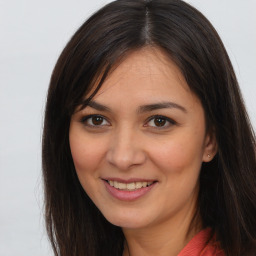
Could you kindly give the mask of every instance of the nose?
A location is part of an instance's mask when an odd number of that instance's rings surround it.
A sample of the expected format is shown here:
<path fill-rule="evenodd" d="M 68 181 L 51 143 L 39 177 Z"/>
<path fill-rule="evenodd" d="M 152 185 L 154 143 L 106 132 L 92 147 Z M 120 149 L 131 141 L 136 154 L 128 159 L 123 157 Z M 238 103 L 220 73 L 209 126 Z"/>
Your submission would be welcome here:
<path fill-rule="evenodd" d="M 120 170 L 129 170 L 131 167 L 141 165 L 146 161 L 146 153 L 143 148 L 143 143 L 141 140 L 141 136 L 136 132 L 131 129 L 126 128 L 115 132 L 111 137 L 111 142 L 110 140 L 109 146 L 106 157 L 108 162 Z"/>

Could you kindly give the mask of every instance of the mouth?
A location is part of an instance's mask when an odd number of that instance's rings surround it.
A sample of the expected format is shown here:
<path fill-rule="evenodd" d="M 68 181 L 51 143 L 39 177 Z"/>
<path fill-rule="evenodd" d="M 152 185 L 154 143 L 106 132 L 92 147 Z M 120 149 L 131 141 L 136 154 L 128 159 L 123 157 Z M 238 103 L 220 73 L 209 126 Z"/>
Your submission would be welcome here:
<path fill-rule="evenodd" d="M 110 186 L 120 190 L 127 191 L 134 191 L 139 189 L 148 187 L 152 185 L 152 184 L 156 182 L 157 181 L 149 181 L 151 182 L 145 181 L 139 181 L 127 183 L 120 182 L 115 180 L 116 181 L 110 180 L 105 180 Z"/>
<path fill-rule="evenodd" d="M 104 178 L 106 179 L 101 179 L 104 181 L 106 189 L 109 193 L 110 195 L 119 200 L 124 201 L 133 201 L 138 199 L 149 193 L 155 186 L 158 182 L 159 181 L 150 180 L 134 179 L 124 180 L 116 178 L 115 179 L 109 178 Z"/>

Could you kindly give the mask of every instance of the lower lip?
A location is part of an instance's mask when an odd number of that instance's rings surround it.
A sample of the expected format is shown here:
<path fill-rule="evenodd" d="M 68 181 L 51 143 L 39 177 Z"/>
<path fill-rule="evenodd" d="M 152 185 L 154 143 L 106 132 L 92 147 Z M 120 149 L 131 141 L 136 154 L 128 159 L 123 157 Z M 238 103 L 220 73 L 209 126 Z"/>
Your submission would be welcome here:
<path fill-rule="evenodd" d="M 104 181 L 104 183 L 108 192 L 114 197 L 120 200 L 125 201 L 132 201 L 137 199 L 143 196 L 149 192 L 156 184 L 158 182 L 155 182 L 149 186 L 147 187 L 142 187 L 142 188 L 130 191 L 126 190 L 121 190 L 117 189 L 114 187 L 110 186 L 110 184 L 106 181 Z"/>

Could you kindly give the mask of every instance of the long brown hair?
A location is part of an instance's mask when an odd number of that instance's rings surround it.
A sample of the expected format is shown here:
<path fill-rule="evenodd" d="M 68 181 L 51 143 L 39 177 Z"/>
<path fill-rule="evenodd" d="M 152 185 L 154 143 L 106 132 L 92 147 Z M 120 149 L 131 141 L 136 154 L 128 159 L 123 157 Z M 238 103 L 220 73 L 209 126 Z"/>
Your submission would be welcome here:
<path fill-rule="evenodd" d="M 121 228 L 110 224 L 102 215 L 82 188 L 77 177 L 70 151 L 68 135 L 70 119 L 76 107 L 80 105 L 85 94 L 101 76 L 99 86 L 91 97 L 93 97 L 113 67 L 122 58 L 130 52 L 148 45 L 161 48 L 180 69 L 191 89 L 200 99 L 205 112 L 207 127 L 215 133 L 218 145 L 218 153 L 210 163 L 203 163 L 200 178 L 199 211 L 204 227 L 211 227 L 226 254 L 230 256 L 248 255 L 256 250 L 256 177 L 255 136 L 243 103 L 236 77 L 225 49 L 216 31 L 205 17 L 194 8 L 180 0 L 119 0 L 108 4 L 92 16 L 81 26 L 68 43 L 59 58 L 52 74 L 46 106 L 43 139 L 43 171 L 45 194 L 45 214 L 47 231 L 56 256 L 83 256 L 122 255 L 124 238 Z"/>

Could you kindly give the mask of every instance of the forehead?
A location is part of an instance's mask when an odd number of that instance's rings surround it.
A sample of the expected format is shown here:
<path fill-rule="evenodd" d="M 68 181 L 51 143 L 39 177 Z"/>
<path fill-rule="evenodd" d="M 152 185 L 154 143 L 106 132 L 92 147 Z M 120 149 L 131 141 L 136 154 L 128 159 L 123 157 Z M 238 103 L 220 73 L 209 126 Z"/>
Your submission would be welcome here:
<path fill-rule="evenodd" d="M 191 95 L 192 93 L 183 76 L 180 70 L 174 62 L 160 49 L 153 47 L 145 47 L 127 55 L 126 57 L 113 68 L 97 93 L 95 97 L 98 98 L 107 97 L 108 94 L 115 93 L 126 94 L 127 98 L 131 94 L 143 97 L 151 94 L 151 96 L 164 95 L 166 94 L 170 96 L 172 94 L 177 96 L 179 93 L 179 97 Z M 91 92 L 96 88 L 96 84 L 94 85 Z"/>

